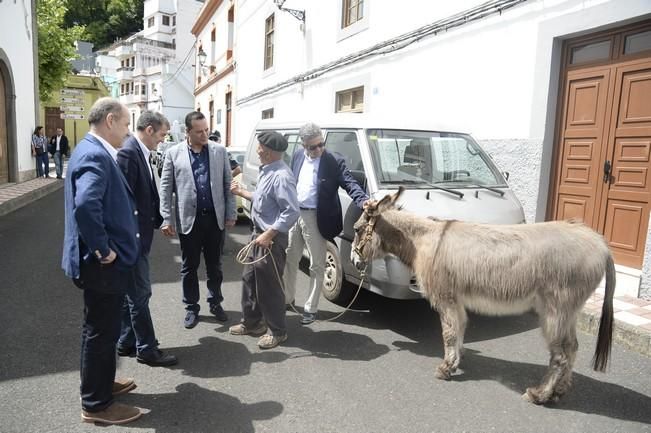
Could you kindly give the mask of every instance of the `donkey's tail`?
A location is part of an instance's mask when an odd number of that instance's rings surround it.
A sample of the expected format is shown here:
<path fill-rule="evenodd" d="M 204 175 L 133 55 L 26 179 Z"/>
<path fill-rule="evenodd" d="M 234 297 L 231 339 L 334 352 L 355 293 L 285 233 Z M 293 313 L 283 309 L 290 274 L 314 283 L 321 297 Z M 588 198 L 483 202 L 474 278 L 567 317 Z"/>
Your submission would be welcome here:
<path fill-rule="evenodd" d="M 613 316 L 613 299 L 616 282 L 616 273 L 612 256 L 609 254 L 606 265 L 606 277 L 605 294 L 602 307 L 602 312 L 599 327 L 597 343 L 593 360 L 593 369 L 596 371 L 605 371 L 610 353 L 612 340 Z"/>

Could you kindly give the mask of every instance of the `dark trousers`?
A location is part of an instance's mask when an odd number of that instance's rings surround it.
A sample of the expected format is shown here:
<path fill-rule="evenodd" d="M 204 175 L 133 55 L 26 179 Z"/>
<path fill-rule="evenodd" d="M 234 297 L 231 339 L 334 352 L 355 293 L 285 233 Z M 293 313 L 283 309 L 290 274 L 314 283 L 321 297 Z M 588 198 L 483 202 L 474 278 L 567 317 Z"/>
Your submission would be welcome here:
<path fill-rule="evenodd" d="M 124 299 L 122 310 L 122 319 L 121 332 L 118 344 L 119 347 L 124 348 L 136 347 L 137 351 L 139 355 L 156 348 L 158 345 L 156 338 L 152 319 L 149 306 L 149 302 L 152 293 L 149 275 L 149 261 L 147 256 L 141 255 L 137 262 L 131 278 L 127 287 L 127 293 Z"/>
<path fill-rule="evenodd" d="M 114 270 L 115 275 L 110 276 L 113 292 L 95 290 L 91 287 L 85 287 L 83 292 L 84 300 L 84 312 L 81 342 L 81 365 L 80 369 L 81 383 L 80 391 L 82 408 L 90 412 L 95 412 L 103 410 L 113 402 L 112 387 L 115 378 L 116 366 L 116 344 L 120 334 L 121 312 L 124 296 L 124 289 L 129 273 Z"/>
<path fill-rule="evenodd" d="M 245 265 L 242 278 L 243 282 L 242 299 L 243 323 L 248 326 L 253 326 L 264 319 L 272 335 L 286 335 L 285 308 L 285 298 L 281 283 L 286 259 L 286 249 L 288 245 L 288 233 L 278 233 L 273 240 L 271 248 L 271 254 L 256 263 Z M 263 256 L 266 251 L 257 246 L 251 249 L 246 261 L 252 262 Z M 251 241 L 255 239 L 260 233 L 252 233 Z"/>
<path fill-rule="evenodd" d="M 199 311 L 199 286 L 197 272 L 200 262 L 201 251 L 203 253 L 207 276 L 207 285 L 208 291 L 207 302 L 212 305 L 221 303 L 223 299 L 221 287 L 223 278 L 221 258 L 223 250 L 224 237 L 225 233 L 218 225 L 215 212 L 196 216 L 192 230 L 186 235 L 179 233 L 179 237 L 182 254 L 182 264 L 181 273 L 183 292 L 183 301 L 186 305 L 187 310 Z"/>

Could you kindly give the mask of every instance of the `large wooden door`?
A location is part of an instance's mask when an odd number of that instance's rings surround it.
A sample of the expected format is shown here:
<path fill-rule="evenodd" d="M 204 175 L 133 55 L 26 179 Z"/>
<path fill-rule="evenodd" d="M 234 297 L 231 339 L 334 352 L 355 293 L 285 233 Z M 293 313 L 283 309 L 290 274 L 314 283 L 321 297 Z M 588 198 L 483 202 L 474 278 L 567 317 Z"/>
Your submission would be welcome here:
<path fill-rule="evenodd" d="M 60 111 L 59 107 L 46 107 L 45 110 L 45 135 L 49 138 L 56 135 L 56 129 L 60 127 L 60 128 L 64 129 L 65 127 L 65 121 L 61 117 L 62 112 Z M 65 129 L 63 133 L 65 134 Z"/>
<path fill-rule="evenodd" d="M 599 220 L 598 207 L 599 201 L 600 183 L 602 176 L 602 154 L 605 141 L 604 133 L 607 114 L 610 77 L 610 69 L 598 68 L 567 73 L 563 127 L 561 135 L 561 158 L 559 172 L 560 180 L 558 191 L 555 219 L 579 218 L 596 230 Z"/>
<path fill-rule="evenodd" d="M 7 183 L 9 179 L 8 137 L 7 132 L 7 118 L 6 95 L 6 83 L 1 68 L 0 70 L 0 184 Z"/>
<path fill-rule="evenodd" d="M 605 163 L 610 168 L 610 173 L 604 176 L 605 187 L 602 192 L 600 226 L 619 264 L 634 267 L 640 267 L 642 263 L 649 218 L 649 208 L 651 201 L 651 60 L 617 67 L 614 81 L 615 85 L 614 104 L 610 120 L 609 145 Z"/>
<path fill-rule="evenodd" d="M 553 219 L 578 218 L 605 236 L 617 264 L 641 269 L 644 256 L 651 203 L 651 21 L 627 28 L 618 29 L 568 42 L 565 48 L 562 95 L 556 149 L 555 183 L 553 190 L 553 200 L 549 216 Z"/>

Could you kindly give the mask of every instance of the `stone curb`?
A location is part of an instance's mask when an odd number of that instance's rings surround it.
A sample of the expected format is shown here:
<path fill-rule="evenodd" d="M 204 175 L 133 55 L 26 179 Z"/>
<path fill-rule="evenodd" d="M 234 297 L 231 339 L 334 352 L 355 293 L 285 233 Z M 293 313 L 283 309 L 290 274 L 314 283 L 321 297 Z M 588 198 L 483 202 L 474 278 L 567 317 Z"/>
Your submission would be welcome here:
<path fill-rule="evenodd" d="M 651 333 L 645 330 L 633 326 L 615 319 L 613 330 L 613 342 L 621 345 L 628 349 L 632 350 L 651 357 Z M 601 313 L 590 312 L 583 309 L 579 315 L 577 323 L 578 329 L 596 336 L 599 328 L 599 321 Z"/>
<path fill-rule="evenodd" d="M 0 205 L 0 216 L 6 215 L 39 199 L 56 191 L 64 186 L 64 181 L 58 181 L 49 183 L 41 187 L 25 193 L 12 199 L 6 201 Z"/>

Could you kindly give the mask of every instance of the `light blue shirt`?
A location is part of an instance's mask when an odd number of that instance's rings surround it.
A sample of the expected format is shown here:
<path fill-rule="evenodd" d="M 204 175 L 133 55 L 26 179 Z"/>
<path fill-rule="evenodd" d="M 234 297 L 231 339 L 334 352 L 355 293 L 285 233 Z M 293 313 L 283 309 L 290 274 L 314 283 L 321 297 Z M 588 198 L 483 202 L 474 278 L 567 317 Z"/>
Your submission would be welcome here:
<path fill-rule="evenodd" d="M 256 227 L 265 231 L 271 229 L 284 233 L 288 233 L 290 229 L 296 222 L 299 216 L 299 209 L 297 197 L 296 184 L 293 174 L 289 168 L 282 160 L 279 160 L 260 167 L 257 186 L 252 198 L 252 218 Z"/>

